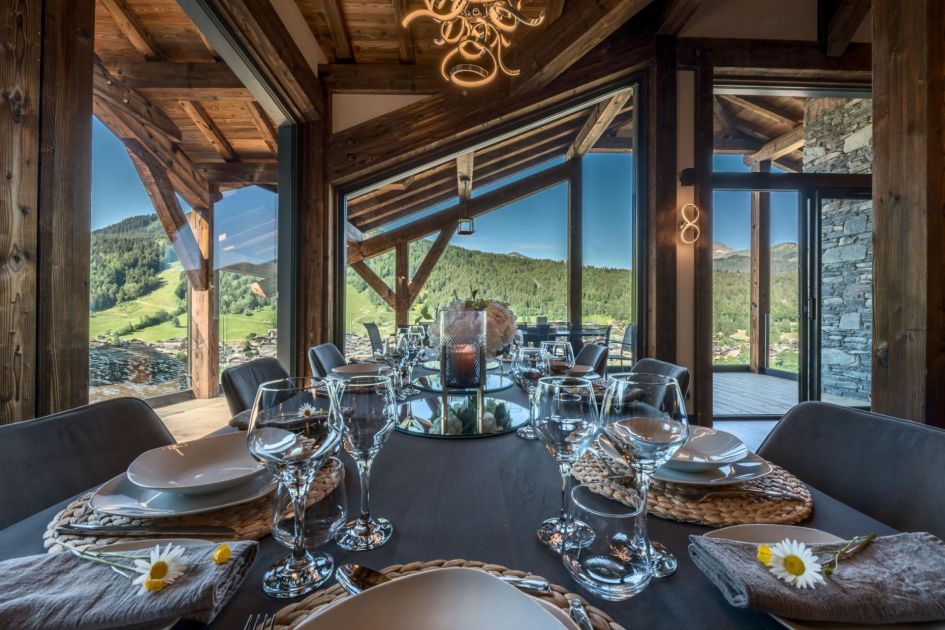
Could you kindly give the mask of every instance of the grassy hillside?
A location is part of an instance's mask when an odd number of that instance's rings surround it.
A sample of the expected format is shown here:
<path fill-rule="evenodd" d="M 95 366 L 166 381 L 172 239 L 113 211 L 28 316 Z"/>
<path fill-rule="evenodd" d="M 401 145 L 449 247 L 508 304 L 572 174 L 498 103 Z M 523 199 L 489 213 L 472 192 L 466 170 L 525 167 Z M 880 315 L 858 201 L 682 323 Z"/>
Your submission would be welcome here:
<path fill-rule="evenodd" d="M 175 263 L 157 275 L 161 283 L 157 289 L 134 300 L 122 302 L 113 307 L 90 314 L 90 338 L 95 339 L 101 337 L 109 337 L 128 324 L 140 321 L 143 317 L 163 311 L 173 312 L 177 308 L 178 300 L 174 292 L 180 279 L 181 269 L 180 263 Z M 147 327 L 133 333 L 121 336 L 125 338 L 136 338 L 151 342 L 186 336 L 186 328 L 175 328 L 172 321 Z M 186 326 L 186 316 L 182 315 L 178 318 L 182 326 Z"/>

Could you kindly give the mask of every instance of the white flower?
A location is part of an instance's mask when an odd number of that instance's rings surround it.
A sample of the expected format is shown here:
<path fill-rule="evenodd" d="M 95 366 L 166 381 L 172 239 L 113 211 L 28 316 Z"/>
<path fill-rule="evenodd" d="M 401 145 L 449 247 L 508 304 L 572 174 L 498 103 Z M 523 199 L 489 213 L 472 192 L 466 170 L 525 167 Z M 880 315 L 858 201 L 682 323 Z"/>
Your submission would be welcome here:
<path fill-rule="evenodd" d="M 312 417 L 316 414 L 316 410 L 314 406 L 308 403 L 303 403 L 299 408 L 299 412 L 302 417 L 308 418 Z"/>
<path fill-rule="evenodd" d="M 770 548 L 770 559 L 768 565 L 772 573 L 780 579 L 799 588 L 810 588 L 825 581 L 821 573 L 821 565 L 807 546 L 799 542 L 786 539 Z"/>
<path fill-rule="evenodd" d="M 141 587 L 139 594 L 159 591 L 171 584 L 182 575 L 186 565 L 182 558 L 186 548 L 168 543 L 167 547 L 162 551 L 160 545 L 156 545 L 151 551 L 149 560 L 136 559 L 134 563 L 134 570 L 142 574 L 132 582 Z"/>

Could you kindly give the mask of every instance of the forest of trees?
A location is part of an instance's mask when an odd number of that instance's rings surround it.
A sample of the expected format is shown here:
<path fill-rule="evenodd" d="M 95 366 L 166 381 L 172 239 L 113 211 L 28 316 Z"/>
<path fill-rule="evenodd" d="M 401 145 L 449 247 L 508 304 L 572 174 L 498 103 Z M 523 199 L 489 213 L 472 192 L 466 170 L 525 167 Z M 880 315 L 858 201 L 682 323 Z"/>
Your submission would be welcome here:
<path fill-rule="evenodd" d="M 154 215 L 142 215 L 129 218 L 107 227 L 92 232 L 91 245 L 90 307 L 93 312 L 110 308 L 118 303 L 136 299 L 158 288 L 162 282 L 158 275 L 165 265 L 165 248 L 160 241 L 163 231 L 154 232 L 161 229 Z"/>

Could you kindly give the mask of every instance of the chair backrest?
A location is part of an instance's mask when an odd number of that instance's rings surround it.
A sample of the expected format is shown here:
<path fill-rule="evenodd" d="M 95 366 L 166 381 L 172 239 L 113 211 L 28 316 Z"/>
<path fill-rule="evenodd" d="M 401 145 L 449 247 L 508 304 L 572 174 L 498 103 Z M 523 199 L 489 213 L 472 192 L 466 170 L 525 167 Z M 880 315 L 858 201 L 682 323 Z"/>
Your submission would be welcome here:
<path fill-rule="evenodd" d="M 368 334 L 372 348 L 372 352 L 375 354 L 382 354 L 384 351 L 384 343 L 378 327 L 376 323 L 371 322 L 364 324 Z"/>
<path fill-rule="evenodd" d="M 335 367 L 339 367 L 347 364 L 345 357 L 335 345 L 331 343 L 326 343 L 309 349 L 308 356 L 313 375 L 323 377 L 328 376 Z"/>
<path fill-rule="evenodd" d="M 593 343 L 586 343 L 575 358 L 575 364 L 591 366 L 596 373 L 602 376 L 606 375 L 608 351 L 606 346 Z"/>
<path fill-rule="evenodd" d="M 270 381 L 289 377 L 288 373 L 276 358 L 264 357 L 255 359 L 243 364 L 228 368 L 221 374 L 221 380 L 224 393 L 231 414 L 235 415 L 252 407 L 260 384 Z"/>
<path fill-rule="evenodd" d="M 783 467 L 808 484 L 855 509 L 901 531 L 926 531 L 945 539 L 945 431 L 922 424 L 896 418 L 819 402 L 806 402 L 793 407 L 780 421 L 758 450 L 759 455 Z"/>
<path fill-rule="evenodd" d="M 117 398 L 36 419 L 0 426 L 0 506 L 0 529 L 104 482 L 123 472 L 138 455 L 150 449 L 174 443 L 174 439 L 163 423 L 146 402 L 133 398 Z"/>
<path fill-rule="evenodd" d="M 620 349 L 624 352 L 628 350 L 628 349 L 632 351 L 635 339 L 636 330 L 634 324 L 628 324 L 625 329 L 623 337 L 621 343 L 622 348 Z"/>
<path fill-rule="evenodd" d="M 679 383 L 684 398 L 688 393 L 690 382 L 690 373 L 687 368 L 659 360 L 650 358 L 645 358 L 636 362 L 632 367 L 631 372 L 654 374 L 675 378 Z"/>

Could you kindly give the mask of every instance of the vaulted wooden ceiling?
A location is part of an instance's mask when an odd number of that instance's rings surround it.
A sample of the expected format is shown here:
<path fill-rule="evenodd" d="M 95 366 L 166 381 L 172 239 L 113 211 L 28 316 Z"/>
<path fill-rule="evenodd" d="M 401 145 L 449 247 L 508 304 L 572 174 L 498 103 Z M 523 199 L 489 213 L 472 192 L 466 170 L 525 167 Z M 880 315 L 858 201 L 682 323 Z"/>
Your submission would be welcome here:
<path fill-rule="evenodd" d="M 804 138 L 804 98 L 789 96 L 732 95 L 722 94 L 714 96 L 714 147 L 717 152 L 745 154 L 746 163 L 768 160 L 787 172 L 799 172 L 802 167 Z"/>

